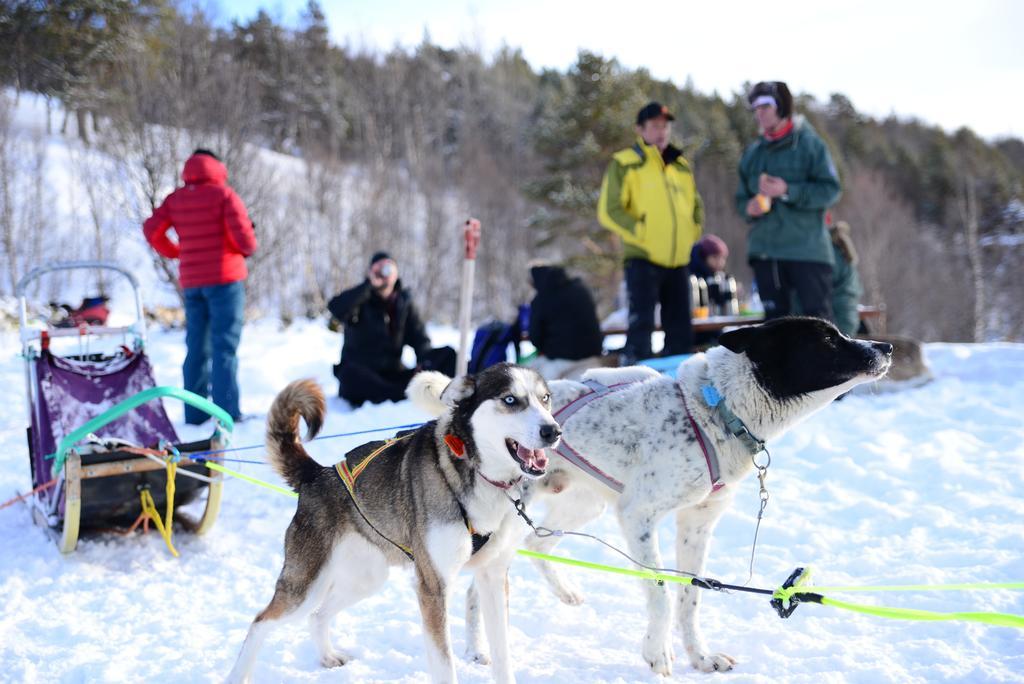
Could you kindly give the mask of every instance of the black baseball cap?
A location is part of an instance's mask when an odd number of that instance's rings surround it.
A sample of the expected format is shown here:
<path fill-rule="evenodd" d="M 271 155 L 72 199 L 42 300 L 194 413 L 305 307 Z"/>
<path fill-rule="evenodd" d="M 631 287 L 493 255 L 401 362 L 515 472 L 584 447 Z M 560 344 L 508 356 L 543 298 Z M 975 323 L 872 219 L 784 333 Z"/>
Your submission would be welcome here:
<path fill-rule="evenodd" d="M 675 117 L 670 113 L 667 107 L 656 101 L 652 101 L 639 110 L 637 117 L 637 125 L 641 126 L 647 121 L 654 118 L 663 117 L 670 121 L 674 121 Z"/>
<path fill-rule="evenodd" d="M 388 252 L 384 251 L 378 251 L 371 256 L 370 263 L 371 268 L 377 261 L 385 260 L 390 260 L 395 261 L 392 257 Z"/>

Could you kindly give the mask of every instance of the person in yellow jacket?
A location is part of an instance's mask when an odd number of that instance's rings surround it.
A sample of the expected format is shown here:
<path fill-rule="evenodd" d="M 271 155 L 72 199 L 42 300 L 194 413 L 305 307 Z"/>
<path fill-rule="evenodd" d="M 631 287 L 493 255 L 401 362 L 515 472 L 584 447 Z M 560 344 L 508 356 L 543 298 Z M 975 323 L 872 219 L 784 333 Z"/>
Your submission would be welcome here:
<path fill-rule="evenodd" d="M 690 353 L 692 345 L 691 305 L 688 265 L 692 246 L 702 235 L 703 203 L 697 191 L 691 167 L 679 149 L 669 144 L 673 115 L 659 102 L 651 102 L 638 111 L 636 131 L 638 138 L 633 146 L 615 153 L 604 176 L 597 213 L 600 223 L 621 238 L 624 244 L 624 266 L 629 309 L 627 340 L 622 352 L 623 366 L 651 355 L 651 334 L 655 327 L 654 311 L 660 301 L 662 326 L 665 333 L 664 355 Z"/>

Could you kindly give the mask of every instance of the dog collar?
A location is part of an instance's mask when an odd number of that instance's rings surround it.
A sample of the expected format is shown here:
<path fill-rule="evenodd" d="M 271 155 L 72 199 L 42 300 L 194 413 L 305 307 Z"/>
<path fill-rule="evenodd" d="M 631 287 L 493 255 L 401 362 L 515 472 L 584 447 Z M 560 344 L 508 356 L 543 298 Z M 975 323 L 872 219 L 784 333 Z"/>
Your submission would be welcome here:
<path fill-rule="evenodd" d="M 521 475 L 513 481 L 507 482 L 501 482 L 492 480 L 479 471 L 476 473 L 487 482 L 496 487 L 503 490 L 507 490 L 521 482 L 523 476 Z"/>
<path fill-rule="evenodd" d="M 449 433 L 444 436 L 443 440 L 451 451 L 454 458 L 459 459 L 465 458 L 465 445 L 462 439 L 451 433 Z M 478 471 L 479 475 L 490 484 L 500 489 L 505 490 L 509 489 L 519 483 L 522 479 L 522 475 L 510 482 L 500 482 L 492 480 Z"/>
<path fill-rule="evenodd" d="M 706 404 L 717 412 L 722 419 L 729 434 L 740 440 L 751 454 L 755 455 L 765 450 L 765 442 L 755 437 L 749 430 L 743 422 L 726 404 L 724 398 L 712 384 L 709 383 L 701 386 L 701 392 Z"/>

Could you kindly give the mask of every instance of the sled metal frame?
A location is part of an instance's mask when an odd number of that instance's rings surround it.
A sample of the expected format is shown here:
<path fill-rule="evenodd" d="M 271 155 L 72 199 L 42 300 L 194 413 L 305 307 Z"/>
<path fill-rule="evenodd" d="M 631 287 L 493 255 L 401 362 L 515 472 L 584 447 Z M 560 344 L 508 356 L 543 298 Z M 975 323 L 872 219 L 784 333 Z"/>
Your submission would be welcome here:
<path fill-rule="evenodd" d="M 40 415 L 32 416 L 33 409 L 38 409 L 39 397 L 35 396 L 35 369 L 31 362 L 41 350 L 34 345 L 42 346 L 45 339 L 64 337 L 77 337 L 81 338 L 122 336 L 124 342 L 128 342 L 131 336 L 131 348 L 136 351 L 145 347 L 146 339 L 146 329 L 140 288 L 138 280 L 133 273 L 115 264 L 96 260 L 86 260 L 54 263 L 33 268 L 16 283 L 15 294 L 19 301 L 19 333 L 25 365 L 26 394 L 29 425 L 37 418 L 36 424 L 41 424 Z M 81 325 L 74 328 L 50 329 L 39 330 L 30 328 L 27 302 L 29 285 L 46 274 L 72 270 L 108 270 L 120 274 L 130 283 L 134 296 L 135 319 L 130 325 L 118 327 Z"/>
<path fill-rule="evenodd" d="M 116 264 L 94 260 L 55 263 L 34 268 L 19 280 L 14 291 L 19 301 L 19 330 L 25 369 L 28 424 L 43 424 L 38 413 L 40 398 L 35 392 L 36 371 L 33 361 L 50 338 L 77 337 L 87 344 L 90 338 L 108 338 L 120 335 L 125 345 L 135 351 L 143 350 L 147 341 L 144 313 L 139 282 L 132 272 Z M 131 286 L 134 300 L 135 320 L 125 326 L 92 326 L 85 324 L 73 328 L 47 329 L 33 329 L 29 327 L 27 295 L 29 284 L 46 274 L 72 270 L 101 270 L 112 271 L 124 277 Z M 37 493 L 32 500 L 32 517 L 34 522 L 56 536 L 56 543 L 62 553 L 67 554 L 75 550 L 81 528 L 82 482 L 87 479 L 118 476 L 160 470 L 162 465 L 144 458 L 137 457 L 97 464 L 83 464 L 79 450 L 69 449 L 62 470 L 53 475 L 58 480 L 47 497 L 46 492 Z M 212 528 L 219 513 L 223 491 L 223 473 L 207 468 L 208 485 L 205 506 L 195 533 L 204 534 Z M 209 442 L 212 451 L 228 447 L 229 438 L 218 428 Z M 187 458 L 187 452 L 180 461 L 181 465 L 200 464 Z M 62 497 L 64 502 L 63 519 L 59 510 Z"/>

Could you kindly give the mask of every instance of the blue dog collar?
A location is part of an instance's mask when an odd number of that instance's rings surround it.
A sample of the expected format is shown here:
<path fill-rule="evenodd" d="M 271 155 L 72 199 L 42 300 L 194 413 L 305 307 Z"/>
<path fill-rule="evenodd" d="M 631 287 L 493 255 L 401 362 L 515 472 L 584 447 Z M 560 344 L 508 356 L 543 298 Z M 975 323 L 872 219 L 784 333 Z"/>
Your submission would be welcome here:
<path fill-rule="evenodd" d="M 751 454 L 755 455 L 765 450 L 765 442 L 757 438 L 751 433 L 741 419 L 728 407 L 719 391 L 710 383 L 701 386 L 701 392 L 706 404 L 717 412 L 722 419 L 728 432 L 742 442 Z"/>
<path fill-rule="evenodd" d="M 706 404 L 710 407 L 715 409 L 722 400 L 722 396 L 714 386 L 709 384 L 701 386 L 701 391 Z"/>

